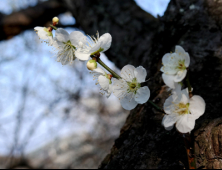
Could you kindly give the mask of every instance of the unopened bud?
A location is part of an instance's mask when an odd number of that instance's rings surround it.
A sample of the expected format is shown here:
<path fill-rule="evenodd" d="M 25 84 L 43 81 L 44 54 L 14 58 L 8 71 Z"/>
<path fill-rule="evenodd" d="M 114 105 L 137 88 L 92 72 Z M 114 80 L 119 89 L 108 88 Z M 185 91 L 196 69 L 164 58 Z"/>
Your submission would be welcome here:
<path fill-rule="evenodd" d="M 93 71 L 93 70 L 97 68 L 97 62 L 94 60 L 89 60 L 87 63 L 87 67 L 88 69 Z"/>
<path fill-rule="evenodd" d="M 111 80 L 113 76 L 111 74 L 107 74 L 107 78 Z"/>
<path fill-rule="evenodd" d="M 59 18 L 58 17 L 54 17 L 52 21 L 53 21 L 53 25 L 57 25 L 59 21 Z"/>

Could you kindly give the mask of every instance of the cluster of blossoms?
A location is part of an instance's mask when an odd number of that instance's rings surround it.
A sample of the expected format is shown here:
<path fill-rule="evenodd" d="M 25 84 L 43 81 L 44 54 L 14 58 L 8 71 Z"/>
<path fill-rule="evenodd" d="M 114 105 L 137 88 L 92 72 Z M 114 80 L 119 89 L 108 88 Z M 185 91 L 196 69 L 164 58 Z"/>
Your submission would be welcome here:
<path fill-rule="evenodd" d="M 40 39 L 45 40 L 48 44 L 56 49 L 57 61 L 62 63 L 62 65 L 71 64 L 76 58 L 82 61 L 87 61 L 87 67 L 91 72 L 94 78 L 101 87 L 102 94 L 104 94 L 108 97 L 113 93 L 117 97 L 118 97 L 123 108 L 127 110 L 131 110 L 135 108 L 138 104 L 143 104 L 147 102 L 150 96 L 150 91 L 147 86 L 143 87 L 140 85 L 145 81 L 147 74 L 146 70 L 141 66 L 136 68 L 131 65 L 127 65 L 121 70 L 121 74 L 120 76 L 112 70 L 105 64 L 100 60 L 100 53 L 106 51 L 110 48 L 112 41 L 112 36 L 108 33 L 104 34 L 100 37 L 98 32 L 96 37 L 92 36 L 92 37 L 84 35 L 81 31 L 74 31 L 70 34 L 65 30 L 61 28 L 55 28 L 59 21 L 59 20 L 56 16 L 53 20 L 53 24 L 49 28 L 41 27 L 35 27 L 34 29 L 37 33 Z M 107 70 L 110 72 L 108 73 L 102 68 L 97 66 L 97 62 L 98 63 Z M 55 36 L 53 36 L 53 30 L 55 30 Z"/>
<path fill-rule="evenodd" d="M 101 86 L 101 93 L 108 97 L 113 93 L 120 101 L 123 108 L 127 110 L 132 110 L 139 104 L 144 104 L 150 99 L 150 89 L 146 86 L 142 87 L 142 83 L 146 82 L 147 72 L 142 66 L 136 68 L 131 65 L 127 65 L 122 68 L 120 76 L 117 74 L 101 61 L 99 53 L 107 51 L 111 47 L 112 39 L 111 35 L 107 33 L 100 36 L 98 32 L 96 37 L 92 36 L 92 37 L 86 35 L 79 31 L 74 31 L 70 34 L 65 30 L 61 28 L 55 28 L 59 21 L 59 20 L 56 16 L 53 20 L 53 24 L 49 28 L 41 27 L 36 27 L 34 28 L 40 38 L 44 40 L 51 46 L 53 46 L 56 50 L 57 61 L 62 63 L 64 65 L 72 63 L 76 58 L 82 61 L 87 61 L 87 67 L 91 72 L 96 83 Z M 182 90 L 182 82 L 187 74 L 187 70 L 190 64 L 190 55 L 180 46 L 176 46 L 175 53 L 169 53 L 163 56 L 162 62 L 163 64 L 161 71 L 163 72 L 162 76 L 163 80 L 172 92 L 172 95 L 164 102 L 164 110 L 166 114 L 163 119 L 162 123 L 166 130 L 171 130 L 175 124 L 178 131 L 182 133 L 187 133 L 193 131 L 195 124 L 195 120 L 199 118 L 205 111 L 205 103 L 202 97 L 196 95 L 192 95 L 192 88 L 190 87 Z M 98 62 L 103 68 L 97 66 Z M 53 30 L 55 30 L 55 36 L 53 36 Z M 104 67 L 109 73 L 105 72 Z"/>
<path fill-rule="evenodd" d="M 194 128 L 196 119 L 197 119 L 204 114 L 206 105 L 202 97 L 192 94 L 192 89 L 191 87 L 181 90 L 182 86 L 181 85 L 183 81 L 187 74 L 187 70 L 190 64 L 190 57 L 188 53 L 180 46 L 176 46 L 175 53 L 171 53 L 165 54 L 162 60 L 163 65 L 161 69 L 163 73 L 162 76 L 163 80 L 168 87 L 172 90 L 172 95 L 165 101 L 164 106 L 164 110 L 166 114 L 161 122 L 167 131 L 173 129 L 175 123 L 178 131 L 182 133 L 190 133 Z"/>

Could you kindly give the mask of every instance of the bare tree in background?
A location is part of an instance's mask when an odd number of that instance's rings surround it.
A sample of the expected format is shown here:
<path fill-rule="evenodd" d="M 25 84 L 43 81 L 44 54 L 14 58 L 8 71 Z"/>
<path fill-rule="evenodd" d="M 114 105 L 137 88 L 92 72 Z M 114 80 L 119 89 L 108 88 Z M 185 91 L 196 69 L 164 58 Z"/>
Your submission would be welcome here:
<path fill-rule="evenodd" d="M 195 153 L 197 164 L 197 168 L 222 168 L 222 125 L 221 109 L 222 103 L 222 48 L 221 29 L 222 17 L 221 13 L 222 1 L 218 0 L 191 0 L 187 1 L 181 0 L 171 0 L 167 9 L 163 17 L 156 18 L 144 11 L 132 0 L 111 1 L 89 0 L 58 0 L 50 0 L 27 9 L 12 14 L 8 16 L 0 15 L 0 22 L 1 40 L 8 39 L 18 34 L 27 29 L 31 29 L 37 25 L 43 25 L 48 23 L 52 17 L 66 11 L 70 11 L 76 19 L 76 26 L 91 35 L 95 34 L 98 29 L 101 35 L 106 32 L 110 32 L 113 38 L 112 48 L 106 52 L 109 59 L 115 63 L 120 68 L 129 63 L 133 63 L 134 66 L 142 65 L 148 70 L 148 77 L 153 79 L 147 83 L 152 92 L 151 98 L 157 105 L 162 106 L 168 94 L 162 87 L 163 83 L 159 72 L 161 65 L 161 60 L 164 54 L 174 49 L 175 45 L 181 45 L 191 55 L 190 76 L 191 83 L 194 89 L 194 93 L 199 94 L 205 99 L 207 108 L 205 114 L 196 123 L 196 127 L 192 134 L 195 142 Z M 100 169 L 129 168 L 182 168 L 187 167 L 187 158 L 182 139 L 176 130 L 167 133 L 161 125 L 163 114 L 152 108 L 149 104 L 139 106 L 130 113 L 122 129 L 119 137 L 116 141 L 110 152 L 101 164 Z M 16 31 L 10 31 L 10 28 L 17 28 Z"/>

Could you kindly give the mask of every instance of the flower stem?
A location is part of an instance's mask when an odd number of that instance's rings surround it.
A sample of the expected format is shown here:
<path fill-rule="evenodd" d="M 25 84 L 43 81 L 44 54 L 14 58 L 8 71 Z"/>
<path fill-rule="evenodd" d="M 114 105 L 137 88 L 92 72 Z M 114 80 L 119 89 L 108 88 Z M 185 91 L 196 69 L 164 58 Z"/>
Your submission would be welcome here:
<path fill-rule="evenodd" d="M 155 104 L 150 100 L 148 102 L 152 105 L 158 110 L 162 111 L 163 113 L 163 109 L 162 109 Z"/>
<path fill-rule="evenodd" d="M 189 72 L 187 72 L 186 83 L 187 84 L 190 97 L 192 97 L 192 89 L 189 78 Z"/>
<path fill-rule="evenodd" d="M 192 89 L 189 79 L 189 73 L 188 71 L 186 81 L 188 88 L 188 89 L 190 93 Z"/>
<path fill-rule="evenodd" d="M 57 30 L 57 27 L 56 27 L 52 25 L 49 26 L 55 30 Z"/>
<path fill-rule="evenodd" d="M 102 61 L 100 58 L 97 58 L 97 62 L 102 66 L 108 71 L 112 74 L 112 76 L 118 79 L 121 79 L 121 77 L 111 69 L 104 63 Z"/>

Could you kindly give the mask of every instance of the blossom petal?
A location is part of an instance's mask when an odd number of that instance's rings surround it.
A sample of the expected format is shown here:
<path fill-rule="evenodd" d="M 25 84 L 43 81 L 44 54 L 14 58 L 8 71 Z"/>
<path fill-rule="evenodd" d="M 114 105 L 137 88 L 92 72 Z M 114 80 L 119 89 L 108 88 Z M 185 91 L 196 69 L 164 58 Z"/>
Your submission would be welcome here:
<path fill-rule="evenodd" d="M 189 91 L 188 93 L 188 88 L 185 89 L 181 91 L 181 96 L 182 94 L 180 101 L 181 102 L 185 104 L 189 103 L 190 102 Z"/>
<path fill-rule="evenodd" d="M 184 71 L 179 71 L 174 78 L 175 83 L 176 82 L 180 82 L 186 77 L 187 71 L 188 70 L 182 70 Z"/>
<path fill-rule="evenodd" d="M 188 133 L 192 131 L 194 129 L 195 125 L 195 118 L 190 114 L 185 114 L 187 115 L 180 116 L 179 120 L 177 121 L 176 126 L 177 130 L 182 133 Z"/>
<path fill-rule="evenodd" d="M 80 60 L 84 61 L 89 60 L 90 57 L 90 53 L 83 53 L 79 50 L 78 50 L 75 52 L 75 56 Z"/>
<path fill-rule="evenodd" d="M 62 28 L 58 28 L 55 33 L 56 38 L 58 41 L 65 42 L 69 41 L 69 34 L 66 30 Z"/>
<path fill-rule="evenodd" d="M 172 90 L 172 94 L 179 94 L 181 92 L 182 86 L 180 83 L 174 83 L 175 87 L 176 88 Z"/>
<path fill-rule="evenodd" d="M 171 66 L 168 65 L 164 66 L 161 68 L 161 71 L 165 73 L 166 74 L 170 75 L 174 75 L 179 71 L 177 67 L 175 65 Z"/>
<path fill-rule="evenodd" d="M 100 74 L 103 75 L 105 75 L 105 71 L 101 68 L 99 67 L 95 69 L 92 71 Z"/>
<path fill-rule="evenodd" d="M 182 47 L 178 45 L 177 44 L 175 51 L 177 54 L 182 55 L 185 53 L 186 53 L 184 49 L 182 48 L 184 47 Z"/>
<path fill-rule="evenodd" d="M 137 67 L 134 71 L 135 77 L 137 78 L 137 82 L 140 83 L 145 82 L 146 76 L 147 76 L 147 72 L 145 68 L 141 66 Z"/>
<path fill-rule="evenodd" d="M 133 97 L 133 93 L 128 93 L 127 96 L 125 96 L 122 100 L 121 98 L 120 102 L 122 106 L 125 110 L 131 110 L 135 108 L 138 104 L 134 99 Z"/>
<path fill-rule="evenodd" d="M 143 104 L 147 102 L 150 97 L 150 91 L 148 87 L 146 86 L 144 87 L 142 87 L 138 90 L 137 91 L 135 97 L 135 101 L 140 104 Z"/>
<path fill-rule="evenodd" d="M 164 128 L 168 131 L 171 131 L 174 127 L 174 125 L 171 126 L 167 127 Z"/>
<path fill-rule="evenodd" d="M 45 40 L 49 38 L 49 37 L 46 31 L 42 30 L 39 30 L 41 31 L 37 31 L 39 32 L 37 33 L 40 39 L 41 39 Z"/>
<path fill-rule="evenodd" d="M 100 47 L 103 48 L 103 52 L 107 51 L 110 47 L 112 42 L 112 36 L 108 33 L 104 34 L 99 38 L 100 43 L 101 41 Z"/>
<path fill-rule="evenodd" d="M 39 38 L 44 40 L 49 38 L 48 33 L 45 31 L 45 27 L 35 27 L 34 30 L 37 31 L 37 36 L 38 34 Z"/>
<path fill-rule="evenodd" d="M 160 70 L 161 71 L 164 73 L 164 66 L 162 66 Z"/>
<path fill-rule="evenodd" d="M 178 117 L 174 114 L 170 114 L 172 115 L 166 115 L 163 117 L 162 124 L 165 128 L 167 130 L 172 130 L 174 125 L 178 119 Z"/>
<path fill-rule="evenodd" d="M 67 65 L 69 63 L 69 59 L 68 55 L 65 55 L 61 56 L 57 58 L 57 62 L 61 62 L 62 65 Z"/>
<path fill-rule="evenodd" d="M 172 108 L 171 110 L 172 106 L 171 108 L 172 104 L 173 101 L 174 103 L 174 95 L 172 95 L 166 99 L 164 105 L 164 109 L 165 113 L 170 114 L 172 113 Z"/>
<path fill-rule="evenodd" d="M 201 96 L 194 95 L 190 100 L 190 104 L 189 109 L 192 115 L 195 116 L 196 120 L 197 119 L 204 114 L 206 106 L 206 104 L 204 100 Z"/>
<path fill-rule="evenodd" d="M 34 28 L 35 31 L 39 31 L 45 28 L 43 27 L 38 26 Z"/>
<path fill-rule="evenodd" d="M 171 67 L 179 65 L 178 64 L 179 60 L 181 60 L 181 59 L 178 54 L 174 53 L 168 53 L 164 55 L 162 60 L 162 64 L 165 66 L 171 66 Z"/>
<path fill-rule="evenodd" d="M 114 79 L 114 82 L 112 86 L 112 90 L 114 95 L 120 100 L 125 97 L 128 93 L 127 91 L 128 89 L 128 85 L 126 81 L 122 79 L 118 80 L 119 79 Z"/>
<path fill-rule="evenodd" d="M 121 77 L 127 81 L 128 82 L 132 82 L 132 81 L 135 77 L 134 70 L 135 72 L 135 67 L 131 65 L 127 65 L 123 67 L 121 71 Z"/>
<path fill-rule="evenodd" d="M 97 42 L 93 44 L 91 49 L 89 51 L 90 55 L 91 54 L 98 51 L 99 49 L 100 51 L 101 44 L 102 42 L 101 41 L 97 41 Z"/>
<path fill-rule="evenodd" d="M 175 81 L 174 83 L 175 76 L 173 75 L 162 74 L 162 77 L 165 84 L 172 89 L 175 89 Z"/>
<path fill-rule="evenodd" d="M 78 31 L 73 31 L 69 36 L 69 38 L 73 46 L 74 45 L 76 48 L 79 44 L 79 42 L 82 42 L 84 45 L 87 41 L 87 38 L 82 32 Z"/>
<path fill-rule="evenodd" d="M 180 46 L 176 46 L 176 52 L 181 58 L 182 56 L 182 60 L 185 60 L 185 66 L 188 67 L 189 67 L 190 63 L 190 57 L 188 53 Z"/>
<path fill-rule="evenodd" d="M 54 40 L 52 36 L 51 36 L 49 37 L 48 38 L 50 47 L 51 46 L 53 46 L 54 42 Z"/>
<path fill-rule="evenodd" d="M 171 53 L 168 53 L 164 55 L 162 59 L 162 63 L 163 65 L 167 65 L 170 57 L 171 57 Z"/>
<path fill-rule="evenodd" d="M 109 89 L 109 81 L 110 83 L 109 78 L 108 80 L 105 76 L 101 75 L 98 77 L 98 81 L 102 89 L 106 91 Z"/>
<path fill-rule="evenodd" d="M 112 88 L 113 88 L 112 84 L 109 84 L 109 90 L 108 88 L 106 97 L 109 98 L 113 91 Z"/>
<path fill-rule="evenodd" d="M 186 53 L 185 56 L 185 66 L 188 67 L 189 67 L 190 63 L 190 57 L 188 53 Z"/>

